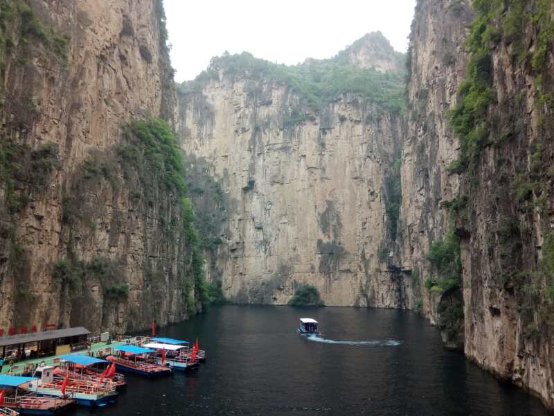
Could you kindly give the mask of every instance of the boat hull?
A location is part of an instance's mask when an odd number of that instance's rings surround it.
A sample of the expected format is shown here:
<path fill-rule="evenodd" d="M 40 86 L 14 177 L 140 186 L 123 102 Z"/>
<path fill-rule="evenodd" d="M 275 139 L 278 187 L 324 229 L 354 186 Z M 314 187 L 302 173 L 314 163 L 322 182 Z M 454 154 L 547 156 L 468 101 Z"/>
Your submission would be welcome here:
<path fill-rule="evenodd" d="M 72 400 L 63 400 L 46 396 L 37 395 L 33 397 L 26 396 L 22 399 L 15 400 L 11 397 L 6 398 L 11 402 L 3 403 L 6 408 L 16 411 L 23 415 L 57 415 L 67 411 L 75 406 L 75 402 Z M 44 401 L 46 397 L 48 400 Z"/>
<path fill-rule="evenodd" d="M 61 407 L 54 409 L 35 409 L 19 408 L 15 407 L 14 409 L 22 415 L 32 415 L 47 416 L 51 416 L 58 415 L 68 410 L 68 409 L 73 406 L 70 406 L 66 407 Z"/>
<path fill-rule="evenodd" d="M 68 392 L 68 396 L 75 401 L 78 406 L 87 407 L 105 407 L 112 404 L 116 404 L 118 396 L 116 392 L 104 394 L 96 394 L 74 393 Z M 41 396 L 52 397 L 64 397 L 60 390 L 45 388 L 39 388 L 32 390 L 37 394 Z"/>
<path fill-rule="evenodd" d="M 321 333 L 319 331 L 311 332 L 304 331 L 300 329 L 299 329 L 296 331 L 300 334 L 298 335 L 307 336 L 321 336 Z"/>
<path fill-rule="evenodd" d="M 112 405 L 117 403 L 117 395 L 112 395 L 114 396 L 109 396 L 97 399 L 90 398 L 79 398 L 75 397 L 74 399 L 77 405 L 85 407 L 96 408 L 101 408 Z"/>
<path fill-rule="evenodd" d="M 118 372 L 129 374 L 136 375 L 148 378 L 157 378 L 169 376 L 173 373 L 170 370 L 166 371 L 150 372 L 135 368 L 131 367 L 124 366 L 120 364 L 116 363 L 116 368 Z"/>
<path fill-rule="evenodd" d="M 169 367 L 173 370 L 175 371 L 182 372 L 192 371 L 198 369 L 199 367 L 198 363 L 193 364 L 189 364 L 175 363 L 169 363 Z"/>

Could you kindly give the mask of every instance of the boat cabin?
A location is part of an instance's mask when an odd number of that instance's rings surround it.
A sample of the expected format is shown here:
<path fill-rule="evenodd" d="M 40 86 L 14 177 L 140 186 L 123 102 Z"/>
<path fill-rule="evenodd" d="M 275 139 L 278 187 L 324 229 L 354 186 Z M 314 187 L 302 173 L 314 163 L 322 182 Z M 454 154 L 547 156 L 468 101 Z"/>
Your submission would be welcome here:
<path fill-rule="evenodd" d="M 318 335 L 320 334 L 317 321 L 311 318 L 300 318 L 300 325 L 298 329 L 298 332 L 303 335 Z"/>
<path fill-rule="evenodd" d="M 160 351 L 165 351 L 170 357 L 179 355 L 179 352 L 189 347 L 185 345 L 177 345 L 167 344 L 155 342 L 151 342 L 143 345 L 146 348 L 156 350 L 158 354 L 162 352 Z"/>
<path fill-rule="evenodd" d="M 54 379 L 54 367 L 52 366 L 38 366 L 35 371 L 33 375 L 34 379 L 40 379 L 41 383 L 49 384 L 53 383 Z"/>

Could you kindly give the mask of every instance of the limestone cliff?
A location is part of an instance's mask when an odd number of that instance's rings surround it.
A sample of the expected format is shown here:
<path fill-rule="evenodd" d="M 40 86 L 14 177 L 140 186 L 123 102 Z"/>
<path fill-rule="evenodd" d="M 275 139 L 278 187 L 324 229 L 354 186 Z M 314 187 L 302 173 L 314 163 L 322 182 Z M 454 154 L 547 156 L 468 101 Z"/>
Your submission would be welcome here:
<path fill-rule="evenodd" d="M 159 0 L 111 0 L 100 2 L 64 0 L 50 1 L 1 0 L 0 4 L 2 21 L 1 50 L 2 91 L 0 159 L 0 327 L 4 330 L 35 326 L 81 324 L 92 330 L 109 329 L 120 332 L 146 326 L 153 318 L 162 323 L 179 320 L 195 309 L 189 256 L 190 248 L 180 226 L 184 211 L 179 200 L 179 187 L 162 174 L 145 176 L 144 170 L 157 168 L 149 155 L 156 153 L 158 163 L 170 163 L 163 159 L 173 147 L 164 126 L 155 121 L 147 125 L 130 123 L 138 118 L 159 117 L 171 122 L 176 98 L 166 44 L 163 8 Z M 148 188 L 159 184 L 159 189 Z"/>
<path fill-rule="evenodd" d="M 400 72 L 380 73 L 397 65 L 397 56 L 387 42 L 389 61 L 385 64 L 386 53 L 373 65 L 368 61 L 369 51 L 377 50 L 372 36 L 368 36 L 333 60 L 321 61 L 310 60 L 298 67 L 284 67 L 257 60 L 247 54 L 214 58 L 209 69 L 194 82 L 184 86 L 180 99 L 180 134 L 185 152 L 216 179 L 223 193 L 227 219 L 219 237 L 220 243 L 210 261 L 212 279 L 222 279 L 223 292 L 235 302 L 284 304 L 299 286 L 308 284 L 317 287 L 326 305 L 368 305 L 384 307 L 403 307 L 403 287 L 388 270 L 387 261 L 394 237 L 396 219 L 387 215 L 387 208 L 394 203 L 390 181 L 394 174 L 393 164 L 399 153 L 399 142 L 402 132 L 400 109 L 402 97 L 402 76 Z M 335 87 L 337 81 L 347 83 L 351 75 L 355 84 Z M 362 69 L 353 66 L 349 61 L 363 62 Z M 325 91 L 318 89 L 319 82 L 326 87 Z M 361 53 L 352 59 L 354 49 Z"/>
<path fill-rule="evenodd" d="M 402 255 L 403 265 L 412 271 L 413 282 L 418 280 L 425 314 L 437 322 L 451 343 L 463 340 L 465 354 L 482 366 L 538 395 L 550 409 L 554 404 L 552 332 L 554 258 L 552 174 L 552 102 L 554 10 L 550 1 L 473 1 L 470 10 L 467 1 L 440 2 L 430 0 L 418 2 L 412 35 L 412 73 L 409 86 L 408 141 L 404 144 L 402 173 L 403 197 L 400 233 L 404 235 Z"/>
<path fill-rule="evenodd" d="M 412 27 L 409 56 L 410 74 L 408 85 L 408 105 L 406 118 L 407 132 L 402 148 L 402 165 L 401 169 L 402 199 L 399 227 L 400 263 L 410 275 L 413 297 L 409 299 L 409 307 L 423 312 L 434 323 L 440 323 L 437 308 L 443 296 L 443 290 L 432 290 L 433 277 L 438 277 L 439 272 L 427 258 L 432 244 L 441 241 L 450 231 L 451 221 L 447 207 L 449 202 L 458 195 L 459 177 L 449 171 L 450 164 L 458 158 L 459 144 L 451 129 L 449 113 L 455 106 L 458 87 L 464 76 L 467 63 L 465 44 L 466 33 L 472 17 L 467 2 L 453 1 L 430 1 L 419 1 Z M 442 301 L 451 301 L 448 296 Z M 445 273 L 454 273 L 452 269 Z"/>

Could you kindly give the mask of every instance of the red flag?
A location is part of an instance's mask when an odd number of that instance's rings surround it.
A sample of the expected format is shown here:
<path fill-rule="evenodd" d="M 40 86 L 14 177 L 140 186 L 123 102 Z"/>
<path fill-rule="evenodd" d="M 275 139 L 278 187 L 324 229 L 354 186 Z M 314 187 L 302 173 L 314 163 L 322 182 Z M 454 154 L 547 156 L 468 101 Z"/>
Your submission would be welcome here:
<path fill-rule="evenodd" d="M 156 325 L 155 320 L 153 320 L 151 326 L 151 336 L 154 337 L 156 336 Z"/>
<path fill-rule="evenodd" d="M 111 366 L 109 366 L 106 377 L 107 376 L 109 378 L 113 378 L 116 372 L 116 367 L 115 363 L 112 363 Z"/>
<path fill-rule="evenodd" d="M 197 357 L 197 353 L 196 346 L 193 346 L 191 356 L 191 360 L 192 362 L 196 362 Z"/>
<path fill-rule="evenodd" d="M 69 382 L 68 376 L 66 376 L 61 386 L 61 391 L 64 399 L 65 399 L 65 395 L 67 384 L 68 386 L 68 380 Z"/>
<path fill-rule="evenodd" d="M 196 348 L 198 352 L 199 350 L 199 342 L 197 337 L 194 345 Z"/>
<path fill-rule="evenodd" d="M 162 365 L 166 364 L 165 363 L 166 355 L 166 350 L 164 349 L 162 349 L 161 364 Z"/>
<path fill-rule="evenodd" d="M 0 406 L 4 404 L 4 396 L 5 392 L 3 391 L 4 390 L 0 391 Z"/>

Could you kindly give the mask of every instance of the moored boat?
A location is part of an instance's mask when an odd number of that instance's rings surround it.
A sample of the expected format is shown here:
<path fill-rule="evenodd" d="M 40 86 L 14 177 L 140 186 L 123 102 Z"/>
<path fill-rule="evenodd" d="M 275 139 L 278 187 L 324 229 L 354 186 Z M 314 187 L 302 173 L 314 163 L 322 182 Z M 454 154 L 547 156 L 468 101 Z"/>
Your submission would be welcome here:
<path fill-rule="evenodd" d="M 0 406 L 0 416 L 19 416 L 20 414 L 20 413 L 14 410 L 7 408 L 1 408 Z"/>
<path fill-rule="evenodd" d="M 54 367 L 48 366 L 44 366 L 36 368 L 33 380 L 28 384 L 28 390 L 40 395 L 64 398 L 68 397 L 74 400 L 77 405 L 89 407 L 104 407 L 117 402 L 117 393 L 113 387 L 107 386 L 103 383 L 80 380 L 71 380 L 68 375 L 55 374 Z"/>
<path fill-rule="evenodd" d="M 301 335 L 312 336 L 318 336 L 322 334 L 319 331 L 318 325 L 319 325 L 317 321 L 312 318 L 300 318 L 300 324 L 298 329 L 298 333 Z"/>
<path fill-rule="evenodd" d="M 154 350 L 136 346 L 126 345 L 113 348 L 119 354 L 116 356 L 109 356 L 105 359 L 115 364 L 118 371 L 125 373 L 134 374 L 150 378 L 172 375 L 172 370 L 168 367 L 157 364 L 152 354 L 156 352 Z"/>
<path fill-rule="evenodd" d="M 195 359 L 186 354 L 185 349 L 189 347 L 182 345 L 174 345 L 155 342 L 145 343 L 143 347 L 151 349 L 156 351 L 156 363 L 160 365 L 169 367 L 174 370 L 179 371 L 186 371 L 198 368 L 198 359 Z"/>
<path fill-rule="evenodd" d="M 190 346 L 190 342 L 184 340 L 180 340 L 171 338 L 156 337 L 151 339 L 151 341 L 154 342 L 173 345 L 181 345 L 185 347 L 183 351 L 184 355 L 186 355 L 192 358 L 193 350 L 196 349 L 196 357 L 199 362 L 205 362 L 207 355 L 205 350 L 200 350 L 198 340 L 194 343 L 192 349 Z"/>
<path fill-rule="evenodd" d="M 60 398 L 48 397 L 43 397 L 31 392 L 26 391 L 33 379 L 32 377 L 24 377 L 4 375 L 0 375 L 0 394 L 2 397 L 0 400 L 0 405 L 11 411 L 15 411 L 23 415 L 57 415 L 66 411 L 73 407 L 75 403 L 73 400 Z"/>
<path fill-rule="evenodd" d="M 58 371 L 60 375 L 67 375 L 70 380 L 80 381 L 84 380 L 103 384 L 111 389 L 120 390 L 126 388 L 126 381 L 124 375 L 115 372 L 115 364 L 110 363 L 109 361 L 83 355 L 66 355 L 60 357 L 61 361 Z"/>

